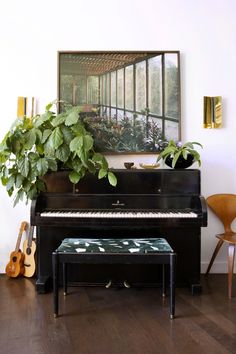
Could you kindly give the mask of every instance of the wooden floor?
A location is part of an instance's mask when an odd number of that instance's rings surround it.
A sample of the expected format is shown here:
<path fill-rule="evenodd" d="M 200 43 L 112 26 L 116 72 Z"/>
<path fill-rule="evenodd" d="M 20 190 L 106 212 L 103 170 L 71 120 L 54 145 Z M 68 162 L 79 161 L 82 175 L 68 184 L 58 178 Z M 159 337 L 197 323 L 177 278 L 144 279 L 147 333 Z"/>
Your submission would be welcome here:
<path fill-rule="evenodd" d="M 177 289 L 176 300 L 176 319 L 170 321 L 169 314 L 168 299 L 162 301 L 160 289 L 130 289 L 79 287 L 69 288 L 69 293 L 65 298 L 60 291 L 60 316 L 55 319 L 53 315 L 52 294 L 38 295 L 35 291 L 34 280 L 24 279 L 7 279 L 3 274 L 0 278 L 0 353 L 7 354 L 52 354 L 56 353 L 69 354 L 154 354 L 176 353 L 185 354 L 212 354 L 236 353 L 236 290 L 231 302 L 227 297 L 227 280 L 226 275 L 210 275 L 207 279 L 203 278 L 203 293 L 199 296 L 193 296 L 189 293 L 187 288 Z"/>

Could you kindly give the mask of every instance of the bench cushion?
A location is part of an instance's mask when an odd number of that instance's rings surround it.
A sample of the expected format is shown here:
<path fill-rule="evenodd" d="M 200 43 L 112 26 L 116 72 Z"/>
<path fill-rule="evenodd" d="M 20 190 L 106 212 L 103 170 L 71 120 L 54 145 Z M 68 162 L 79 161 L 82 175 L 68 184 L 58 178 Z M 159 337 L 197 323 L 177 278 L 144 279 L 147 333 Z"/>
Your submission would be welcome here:
<path fill-rule="evenodd" d="M 56 252 L 71 253 L 132 253 L 136 253 L 165 252 L 169 253 L 173 251 L 167 241 L 163 238 L 142 238 L 132 239 L 128 238 L 122 239 L 103 239 L 73 238 L 67 238 L 62 241 L 61 245 L 57 248 Z"/>

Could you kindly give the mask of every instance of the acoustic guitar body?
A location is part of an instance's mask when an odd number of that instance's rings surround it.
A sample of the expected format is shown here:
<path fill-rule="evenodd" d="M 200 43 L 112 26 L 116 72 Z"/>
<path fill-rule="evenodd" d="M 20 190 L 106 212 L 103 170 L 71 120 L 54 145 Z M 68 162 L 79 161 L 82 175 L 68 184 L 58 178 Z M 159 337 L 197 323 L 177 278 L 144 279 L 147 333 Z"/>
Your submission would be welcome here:
<path fill-rule="evenodd" d="M 20 250 L 17 252 L 15 251 L 11 252 L 10 256 L 10 260 L 7 265 L 5 270 L 7 275 L 7 276 L 15 278 L 23 274 L 24 272 L 24 255 Z"/>
<path fill-rule="evenodd" d="M 31 277 L 34 275 L 36 267 L 35 262 L 36 243 L 35 242 L 34 240 L 31 241 L 31 245 L 29 246 L 28 240 L 25 240 L 23 244 L 23 252 L 25 256 L 24 259 L 24 271 L 23 275 L 26 277 Z"/>

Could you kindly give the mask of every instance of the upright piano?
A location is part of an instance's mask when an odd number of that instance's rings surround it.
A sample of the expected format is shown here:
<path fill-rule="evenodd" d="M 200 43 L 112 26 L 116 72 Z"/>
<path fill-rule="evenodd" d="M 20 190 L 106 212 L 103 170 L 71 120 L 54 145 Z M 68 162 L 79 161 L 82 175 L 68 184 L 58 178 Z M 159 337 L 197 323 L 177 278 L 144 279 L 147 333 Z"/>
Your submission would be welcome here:
<path fill-rule="evenodd" d="M 51 257 L 52 253 L 65 237 L 112 238 L 123 238 L 164 237 L 177 254 L 177 286 L 189 286 L 192 294 L 201 292 L 200 275 L 201 228 L 207 225 L 207 209 L 205 200 L 201 195 L 200 171 L 196 169 L 159 169 L 155 170 L 135 169 L 128 170 L 118 169 L 113 171 L 117 178 L 118 182 L 116 187 L 111 186 L 106 179 L 98 180 L 97 176 L 90 174 L 86 175 L 78 184 L 71 184 L 68 178 L 68 171 L 53 172 L 47 175 L 44 180 L 47 187 L 47 192 L 39 194 L 31 205 L 31 225 L 36 225 L 37 261 L 37 271 L 36 288 L 39 293 L 47 292 L 50 287 L 52 272 Z M 87 265 L 81 266 L 79 272 L 70 264 L 68 281 L 77 284 L 97 285 L 106 284 L 112 277 L 117 282 L 125 280 L 134 286 L 151 286 L 160 283 L 161 269 L 154 269 L 152 265 L 117 265 L 113 267 Z"/>

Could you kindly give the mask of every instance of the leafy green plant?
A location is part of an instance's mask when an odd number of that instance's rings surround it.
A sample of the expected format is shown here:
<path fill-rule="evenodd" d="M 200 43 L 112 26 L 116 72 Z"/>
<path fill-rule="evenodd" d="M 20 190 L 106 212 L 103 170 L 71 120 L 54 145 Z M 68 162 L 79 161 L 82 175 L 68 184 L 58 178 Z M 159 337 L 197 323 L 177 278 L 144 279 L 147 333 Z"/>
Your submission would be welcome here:
<path fill-rule="evenodd" d="M 158 151 L 157 141 L 161 138 L 161 130 L 159 125 L 152 120 L 149 121 L 136 119 L 137 117 L 132 118 L 124 117 L 118 121 L 114 118 L 97 117 L 85 117 L 84 119 L 85 127 L 91 132 L 94 137 L 94 146 L 101 151 L 104 151 L 104 147 L 107 152 L 129 152 L 140 151 L 145 152 Z"/>
<path fill-rule="evenodd" d="M 160 153 L 157 159 L 157 162 L 162 159 L 164 160 L 164 163 L 168 157 L 172 159 L 172 167 L 173 169 L 178 161 L 178 160 L 182 159 L 187 160 L 190 154 L 191 157 L 192 156 L 193 161 L 191 162 L 196 162 L 200 165 L 201 165 L 201 161 L 199 151 L 195 150 L 194 145 L 199 145 L 202 149 L 203 147 L 200 143 L 196 142 L 185 142 L 187 143 L 183 144 L 180 142 L 175 142 L 171 139 L 169 142 L 163 149 Z"/>
<path fill-rule="evenodd" d="M 62 113 L 56 114 L 51 110 L 54 105 L 63 104 L 60 102 L 56 101 L 47 105 L 44 113 L 30 118 L 17 119 L 0 144 L 0 176 L 2 184 L 6 187 L 8 195 L 12 196 L 14 192 L 14 205 L 26 198 L 27 203 L 29 199 L 33 199 L 40 191 L 45 191 L 46 186 L 41 177 L 51 171 L 56 171 L 62 168 L 70 170 L 69 174 L 69 178 L 72 183 L 78 183 L 81 178 L 88 172 L 98 175 L 99 179 L 107 177 L 111 185 L 116 186 L 117 182 L 116 176 L 109 170 L 108 163 L 105 157 L 94 150 L 94 140 L 90 132 L 87 131 L 79 115 L 80 111 L 80 107 L 73 107 L 65 105 Z"/>

